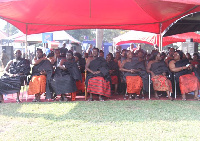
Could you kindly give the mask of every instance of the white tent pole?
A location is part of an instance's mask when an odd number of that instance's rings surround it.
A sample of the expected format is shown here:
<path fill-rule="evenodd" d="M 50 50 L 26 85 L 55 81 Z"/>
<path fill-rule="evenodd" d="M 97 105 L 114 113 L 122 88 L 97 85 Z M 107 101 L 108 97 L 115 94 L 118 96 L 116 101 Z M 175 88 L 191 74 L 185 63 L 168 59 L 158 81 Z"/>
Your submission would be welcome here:
<path fill-rule="evenodd" d="M 28 51 L 27 46 L 28 44 L 27 39 L 27 35 L 28 25 L 26 23 L 26 33 L 25 46 L 25 58 L 28 59 Z"/>
<path fill-rule="evenodd" d="M 159 40 L 159 49 L 160 53 L 162 50 L 162 37 L 163 39 L 162 34 L 162 23 L 160 23 L 160 27 Z"/>

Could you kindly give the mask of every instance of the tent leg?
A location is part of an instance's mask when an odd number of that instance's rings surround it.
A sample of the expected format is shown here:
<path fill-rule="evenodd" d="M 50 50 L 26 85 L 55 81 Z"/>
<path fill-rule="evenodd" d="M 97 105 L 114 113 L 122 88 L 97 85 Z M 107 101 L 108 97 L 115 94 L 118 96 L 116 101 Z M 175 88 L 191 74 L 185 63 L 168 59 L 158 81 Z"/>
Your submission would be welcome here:
<path fill-rule="evenodd" d="M 86 85 L 85 86 L 85 100 L 87 100 L 87 94 L 88 96 Z M 85 79 L 86 81 L 87 72 L 86 74 L 87 71 L 85 69 Z"/>
<path fill-rule="evenodd" d="M 162 50 L 162 37 L 163 39 L 162 34 L 162 23 L 160 23 L 160 28 L 159 41 L 159 52 L 163 51 Z"/>
<path fill-rule="evenodd" d="M 27 44 L 28 46 L 27 39 L 27 35 L 28 29 L 28 25 L 26 23 L 26 34 L 25 47 L 25 58 L 28 59 L 28 53 Z"/>
<path fill-rule="evenodd" d="M 150 98 L 150 88 L 151 84 L 150 81 L 151 83 L 150 78 L 150 73 L 149 76 L 149 100 Z"/>

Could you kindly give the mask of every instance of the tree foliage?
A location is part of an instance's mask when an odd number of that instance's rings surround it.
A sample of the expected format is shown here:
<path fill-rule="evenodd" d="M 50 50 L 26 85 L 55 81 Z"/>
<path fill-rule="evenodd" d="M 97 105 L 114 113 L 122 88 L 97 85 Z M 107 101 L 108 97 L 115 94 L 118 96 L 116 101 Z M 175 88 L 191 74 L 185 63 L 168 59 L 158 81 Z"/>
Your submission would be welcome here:
<path fill-rule="evenodd" d="M 11 24 L 9 23 L 8 22 L 6 26 L 5 24 L 3 31 L 6 32 L 8 36 L 11 36 L 19 32 L 20 30 Z"/>
<path fill-rule="evenodd" d="M 66 30 L 66 32 L 76 39 L 80 41 L 87 40 L 94 40 L 96 36 L 96 34 L 95 29 L 82 29 L 78 30 Z"/>
<path fill-rule="evenodd" d="M 76 39 L 80 41 L 87 40 L 95 40 L 96 36 L 96 30 L 94 29 L 83 29 L 79 30 L 67 30 L 65 31 Z M 114 38 L 127 32 L 128 32 L 128 30 L 124 30 L 110 29 L 104 29 L 104 39 L 103 37 L 104 42 L 111 42 L 109 43 L 113 42 L 113 38 Z"/>
<path fill-rule="evenodd" d="M 113 38 L 118 37 L 118 36 L 123 34 L 127 32 L 128 32 L 128 30 L 124 30 L 112 29 L 104 29 L 104 39 L 102 39 L 106 42 L 110 42 L 109 43 L 113 42 Z"/>

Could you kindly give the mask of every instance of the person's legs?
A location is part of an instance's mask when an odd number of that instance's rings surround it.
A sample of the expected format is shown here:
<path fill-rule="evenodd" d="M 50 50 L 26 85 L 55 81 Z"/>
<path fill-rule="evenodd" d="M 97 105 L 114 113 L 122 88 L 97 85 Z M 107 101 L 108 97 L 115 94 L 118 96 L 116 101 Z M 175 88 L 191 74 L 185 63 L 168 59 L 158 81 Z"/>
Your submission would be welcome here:
<path fill-rule="evenodd" d="M 61 94 L 60 101 L 68 101 L 68 100 L 65 94 Z"/>
<path fill-rule="evenodd" d="M 3 103 L 4 102 L 3 95 L 4 94 L 0 94 L 0 103 Z"/>
<path fill-rule="evenodd" d="M 185 101 L 186 101 L 186 95 L 184 94 L 182 94 L 182 100 Z"/>
<path fill-rule="evenodd" d="M 128 95 L 129 99 L 133 99 L 135 96 L 136 95 L 132 93 L 128 93 Z"/>
<path fill-rule="evenodd" d="M 93 101 L 93 96 L 90 92 L 90 99 L 89 97 L 88 101 Z"/>
<path fill-rule="evenodd" d="M 40 98 L 41 94 L 37 94 L 37 102 L 41 102 Z"/>
<path fill-rule="evenodd" d="M 37 102 L 37 94 L 35 94 L 35 98 L 31 101 L 33 102 Z"/>
<path fill-rule="evenodd" d="M 20 92 L 17 92 L 17 97 L 16 102 L 19 103 L 21 102 L 19 98 Z"/>
<path fill-rule="evenodd" d="M 167 94 L 169 99 L 172 100 L 173 100 L 171 96 L 170 97 L 170 92 L 168 91 L 166 91 Z"/>
<path fill-rule="evenodd" d="M 159 97 L 157 93 L 158 92 L 154 90 L 154 94 L 156 99 L 159 99 Z"/>
<path fill-rule="evenodd" d="M 115 94 L 118 94 L 117 90 L 118 88 L 118 84 L 115 84 L 115 89 L 114 90 Z"/>
<path fill-rule="evenodd" d="M 60 101 L 64 101 L 64 94 L 61 94 Z"/>
<path fill-rule="evenodd" d="M 104 101 L 104 100 L 100 94 L 99 97 L 99 101 Z"/>
<path fill-rule="evenodd" d="M 35 97 L 32 102 L 40 102 L 40 94 L 35 94 Z"/>
<path fill-rule="evenodd" d="M 195 90 L 197 91 L 194 91 L 194 99 L 196 100 L 200 100 L 198 96 L 198 94 L 199 90 Z"/>

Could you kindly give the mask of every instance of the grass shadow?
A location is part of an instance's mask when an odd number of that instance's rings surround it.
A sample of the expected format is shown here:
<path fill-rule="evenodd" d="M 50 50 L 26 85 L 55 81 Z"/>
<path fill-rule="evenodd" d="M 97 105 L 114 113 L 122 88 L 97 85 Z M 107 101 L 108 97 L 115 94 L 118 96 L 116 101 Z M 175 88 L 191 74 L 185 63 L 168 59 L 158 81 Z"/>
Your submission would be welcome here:
<path fill-rule="evenodd" d="M 200 121 L 200 105 L 198 101 L 165 101 L 157 100 L 153 101 L 149 100 L 150 101 L 109 101 L 101 102 L 97 101 L 89 102 L 81 101 L 62 103 L 58 102 L 44 103 L 46 102 L 40 103 L 25 103 L 19 104 L 13 103 L 1 104 L 0 115 L 15 118 L 19 117 L 26 118 L 41 118 L 55 122 L 59 121 L 72 120 L 81 120 L 87 122 L 101 123 L 102 122 L 119 122 L 123 121 L 132 122 L 157 121 L 176 121 L 185 120 L 187 121 L 196 120 Z"/>

